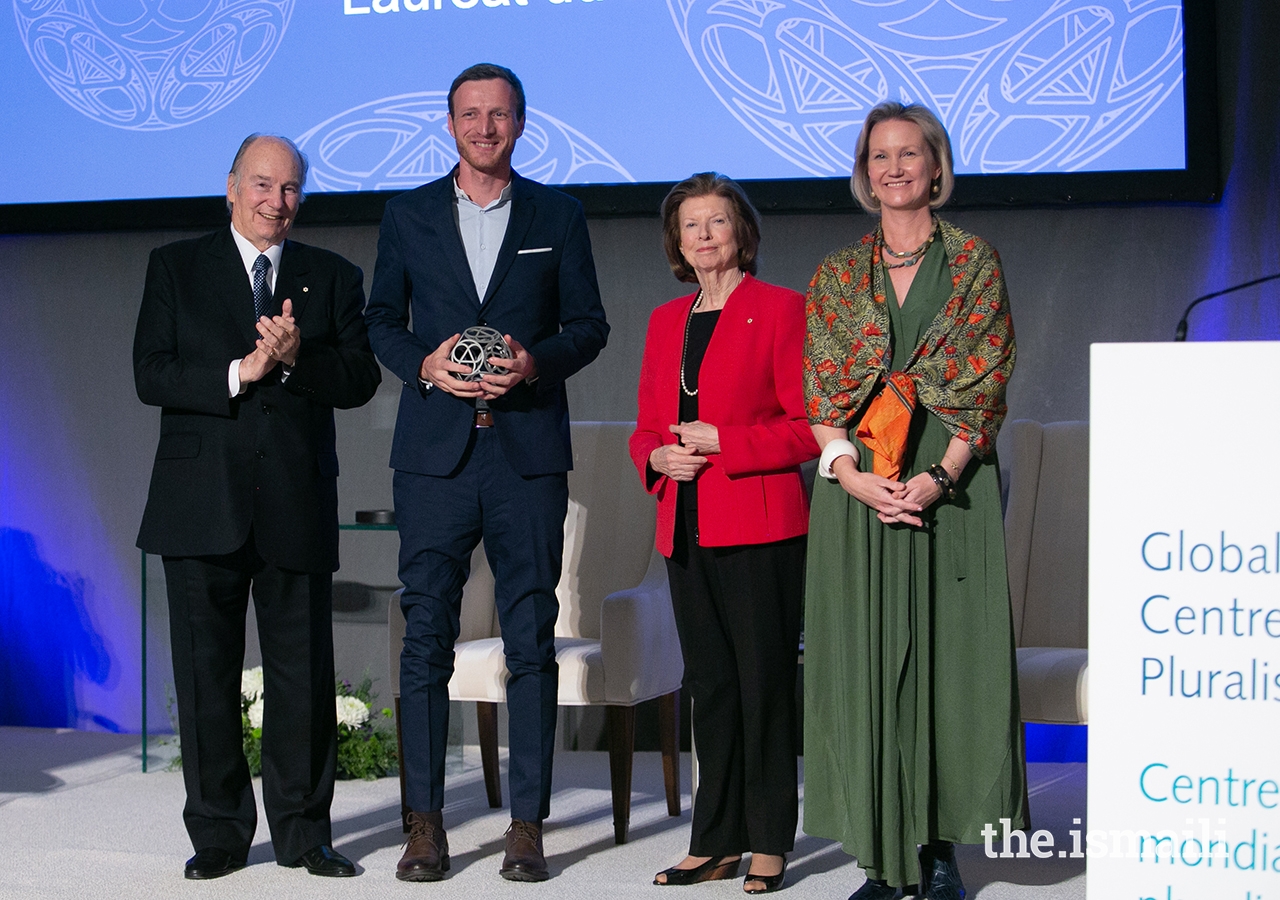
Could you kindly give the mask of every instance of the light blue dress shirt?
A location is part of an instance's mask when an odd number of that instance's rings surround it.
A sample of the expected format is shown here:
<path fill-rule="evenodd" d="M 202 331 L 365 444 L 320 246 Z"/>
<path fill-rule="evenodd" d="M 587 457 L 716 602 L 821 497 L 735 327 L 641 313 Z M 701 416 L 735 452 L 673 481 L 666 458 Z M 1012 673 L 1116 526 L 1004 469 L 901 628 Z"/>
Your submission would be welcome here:
<path fill-rule="evenodd" d="M 455 215 L 460 234 L 479 298 L 483 302 L 510 219 L 512 186 L 510 182 L 504 187 L 499 197 L 483 207 L 473 202 L 454 179 L 455 202 Z"/>

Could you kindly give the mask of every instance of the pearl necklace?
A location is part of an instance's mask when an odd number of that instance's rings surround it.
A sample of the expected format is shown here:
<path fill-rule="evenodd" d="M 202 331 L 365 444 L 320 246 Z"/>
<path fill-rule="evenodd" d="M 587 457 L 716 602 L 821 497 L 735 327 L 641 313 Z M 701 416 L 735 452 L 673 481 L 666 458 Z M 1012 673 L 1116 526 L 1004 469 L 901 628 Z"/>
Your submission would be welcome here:
<path fill-rule="evenodd" d="M 686 319 L 680 367 L 680 386 L 683 393 L 690 397 L 697 397 L 698 389 L 690 390 L 687 385 L 685 374 L 686 362 L 690 331 L 690 325 L 693 315 L 698 310 L 704 295 L 701 287 Z"/>
<path fill-rule="evenodd" d="M 700 288 L 694 302 L 686 319 L 682 352 L 680 366 L 680 387 L 685 396 L 694 397 L 698 395 L 698 389 L 690 390 L 687 386 L 685 375 L 685 369 L 689 339 L 691 321 L 694 314 L 699 308 L 704 298 L 704 291 Z M 739 270 L 737 283 L 731 288 L 726 296 L 726 302 L 729 295 L 740 286 L 745 277 L 745 273 Z"/>

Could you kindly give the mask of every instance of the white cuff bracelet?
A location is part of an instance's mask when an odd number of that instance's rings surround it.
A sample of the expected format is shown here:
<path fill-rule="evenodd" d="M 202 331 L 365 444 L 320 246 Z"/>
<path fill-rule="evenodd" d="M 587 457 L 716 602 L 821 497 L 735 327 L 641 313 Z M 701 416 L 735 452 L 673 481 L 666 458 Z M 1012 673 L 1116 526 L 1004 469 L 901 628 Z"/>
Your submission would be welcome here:
<path fill-rule="evenodd" d="M 832 466 L 836 459 L 843 456 L 851 457 L 856 467 L 859 461 L 859 453 L 857 448 L 851 441 L 840 439 L 829 441 L 822 452 L 818 467 L 818 474 L 822 477 L 831 481 L 838 480 L 832 471 Z"/>

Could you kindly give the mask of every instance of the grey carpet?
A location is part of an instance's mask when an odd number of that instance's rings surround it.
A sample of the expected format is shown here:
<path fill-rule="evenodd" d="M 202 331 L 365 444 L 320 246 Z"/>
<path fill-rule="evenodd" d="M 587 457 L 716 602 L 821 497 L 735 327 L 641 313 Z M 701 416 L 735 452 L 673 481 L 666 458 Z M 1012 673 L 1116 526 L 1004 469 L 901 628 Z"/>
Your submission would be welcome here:
<path fill-rule="evenodd" d="M 538 897 L 573 900 L 602 897 L 663 899 L 665 889 L 650 885 L 654 872 L 681 859 L 688 845 L 688 792 L 681 818 L 666 816 L 658 754 L 636 754 L 630 841 L 620 848 L 613 843 L 607 754 L 563 751 L 556 757 L 555 792 L 544 841 L 553 878 L 544 884 L 510 884 L 497 876 L 509 813 L 487 808 L 476 748 L 454 758 L 444 810 L 454 868 L 444 883 L 404 885 L 393 878 L 403 838 L 398 825 L 398 781 L 339 782 L 332 811 L 336 847 L 359 865 L 359 878 L 326 880 L 276 866 L 263 824 L 245 870 L 212 882 L 187 882 L 182 877 L 182 863 L 192 852 L 181 824 L 182 775 L 166 771 L 153 755 L 151 773 L 140 772 L 140 749 L 134 736 L 0 727 L 0 898 L 87 900 L 102 898 L 267 898 L 283 900 L 401 896 L 463 897 L 473 900 Z M 964 847 L 958 855 L 970 896 L 987 900 L 1084 900 L 1084 860 L 986 859 L 981 847 Z M 844 898 L 862 881 L 861 871 L 836 843 L 799 834 L 788 871 L 787 897 Z M 1030 766 L 1032 808 L 1037 827 L 1052 830 L 1058 847 L 1068 846 L 1072 818 L 1084 818 L 1085 766 L 1044 764 Z M 741 879 L 686 888 L 678 893 L 687 900 L 742 897 Z M 687 790 L 690 767 L 685 757 L 682 772 Z"/>

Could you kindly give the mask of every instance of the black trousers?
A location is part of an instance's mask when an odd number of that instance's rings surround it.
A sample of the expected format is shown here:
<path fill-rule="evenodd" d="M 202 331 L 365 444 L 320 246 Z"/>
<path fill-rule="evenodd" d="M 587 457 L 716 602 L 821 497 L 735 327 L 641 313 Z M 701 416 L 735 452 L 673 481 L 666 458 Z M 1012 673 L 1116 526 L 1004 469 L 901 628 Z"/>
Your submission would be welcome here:
<path fill-rule="evenodd" d="M 264 670 L 264 713 L 262 737 L 263 801 L 277 861 L 287 865 L 318 844 L 331 844 L 330 808 L 334 787 L 337 734 L 331 612 L 331 574 L 286 571 L 267 564 L 254 549 L 252 533 L 244 548 L 226 556 L 164 557 L 186 800 L 183 817 L 195 850 L 218 847 L 244 860 L 252 842 L 258 816 L 243 747 L 241 689 L 248 598 L 252 589 Z"/>
<path fill-rule="evenodd" d="M 806 538 L 802 536 L 770 544 L 699 548 L 681 510 L 677 515 L 674 552 L 667 562 L 670 587 L 685 666 L 683 687 L 692 699 L 692 724 L 699 770 L 689 854 L 696 856 L 716 856 L 747 852 L 780 854 L 792 851 L 798 816 L 796 680 Z"/>

